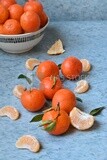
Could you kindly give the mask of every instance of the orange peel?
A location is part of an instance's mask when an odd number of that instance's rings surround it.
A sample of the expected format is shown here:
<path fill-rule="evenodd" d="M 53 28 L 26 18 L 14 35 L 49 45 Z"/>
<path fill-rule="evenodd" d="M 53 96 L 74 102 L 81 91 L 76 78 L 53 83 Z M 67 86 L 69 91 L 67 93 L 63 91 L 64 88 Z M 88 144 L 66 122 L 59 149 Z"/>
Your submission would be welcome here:
<path fill-rule="evenodd" d="M 16 85 L 13 90 L 13 95 L 20 99 L 22 94 L 25 90 L 25 87 L 21 85 Z"/>
<path fill-rule="evenodd" d="M 1 108 L 0 109 L 0 115 L 1 117 L 6 116 L 13 120 L 17 120 L 19 117 L 19 111 L 15 108 L 12 106 L 5 106 Z"/>
<path fill-rule="evenodd" d="M 33 69 L 41 63 L 42 62 L 37 59 L 33 58 L 30 58 L 26 61 L 25 66 L 27 69 L 33 71 L 31 70 L 35 70 Z"/>
<path fill-rule="evenodd" d="M 16 147 L 21 149 L 25 148 L 23 149 L 27 149 L 31 151 L 32 152 L 38 152 L 40 148 L 40 144 L 38 140 L 33 136 L 29 135 L 24 135 L 18 139 L 16 143 Z"/>
<path fill-rule="evenodd" d="M 74 107 L 70 113 L 70 119 L 72 126 L 74 126 L 76 129 L 81 130 L 86 130 L 92 127 L 94 123 L 94 117 L 91 115 L 86 113 L 75 107 Z"/>

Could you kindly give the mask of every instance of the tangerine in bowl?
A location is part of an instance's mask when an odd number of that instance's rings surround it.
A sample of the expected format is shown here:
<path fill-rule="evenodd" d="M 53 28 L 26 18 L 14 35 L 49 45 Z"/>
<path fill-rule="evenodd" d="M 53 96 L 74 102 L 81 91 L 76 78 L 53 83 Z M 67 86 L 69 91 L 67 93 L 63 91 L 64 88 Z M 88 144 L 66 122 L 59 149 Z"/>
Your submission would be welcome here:
<path fill-rule="evenodd" d="M 22 53 L 30 50 L 41 41 L 44 35 L 46 29 L 49 23 L 49 19 L 47 15 L 44 10 L 43 5 L 37 0 L 29 0 L 23 5 L 21 5 L 14 1 L 14 4 L 8 5 L 8 7 L 1 3 L 0 4 L 0 49 L 4 50 L 5 52 L 14 53 Z"/>

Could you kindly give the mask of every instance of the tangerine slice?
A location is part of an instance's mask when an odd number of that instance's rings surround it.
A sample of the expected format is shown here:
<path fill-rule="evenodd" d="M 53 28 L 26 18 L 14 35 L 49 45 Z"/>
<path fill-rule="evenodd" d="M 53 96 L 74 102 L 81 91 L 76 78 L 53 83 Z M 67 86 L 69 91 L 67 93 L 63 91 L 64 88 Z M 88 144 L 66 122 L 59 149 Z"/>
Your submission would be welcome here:
<path fill-rule="evenodd" d="M 51 55 L 63 54 L 62 53 L 66 51 L 63 49 L 63 45 L 61 40 L 60 39 L 56 41 L 51 47 L 48 51 L 47 53 Z"/>
<path fill-rule="evenodd" d="M 89 89 L 89 85 L 87 81 L 85 80 L 81 80 L 77 82 L 77 86 L 74 90 L 75 92 L 80 94 L 85 92 Z"/>
<path fill-rule="evenodd" d="M 82 68 L 83 72 L 87 72 L 90 71 L 91 67 L 91 66 L 90 62 L 86 59 L 82 59 L 80 60 L 82 64 Z"/>
<path fill-rule="evenodd" d="M 71 123 L 76 129 L 81 130 L 86 130 L 92 127 L 94 123 L 94 117 L 91 115 L 81 111 L 81 110 L 75 107 L 74 107 L 70 113 L 70 119 Z"/>
<path fill-rule="evenodd" d="M 38 59 L 33 58 L 29 58 L 26 62 L 25 65 L 27 69 L 32 71 L 33 69 L 41 63 Z"/>
<path fill-rule="evenodd" d="M 16 143 L 16 147 L 21 149 L 25 148 L 23 149 L 27 149 L 33 152 L 38 152 L 40 148 L 40 144 L 38 140 L 33 136 L 29 135 L 24 135 L 18 139 Z"/>
<path fill-rule="evenodd" d="M 1 117 L 6 116 L 13 120 L 17 120 L 19 117 L 19 113 L 17 109 L 12 106 L 5 106 L 1 108 L 0 109 L 0 115 Z"/>
<path fill-rule="evenodd" d="M 26 88 L 21 85 L 16 85 L 13 90 L 13 95 L 20 99 L 22 94 L 25 90 L 25 89 Z"/>

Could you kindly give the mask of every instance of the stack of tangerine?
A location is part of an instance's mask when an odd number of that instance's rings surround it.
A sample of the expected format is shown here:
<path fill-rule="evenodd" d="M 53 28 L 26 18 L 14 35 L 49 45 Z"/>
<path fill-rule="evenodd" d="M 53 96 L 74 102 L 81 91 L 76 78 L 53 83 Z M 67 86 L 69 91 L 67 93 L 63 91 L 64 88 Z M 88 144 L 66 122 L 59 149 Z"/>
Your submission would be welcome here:
<path fill-rule="evenodd" d="M 23 6 L 19 4 L 14 0 L 0 0 L 0 34 L 14 35 L 17 34 L 27 33 L 34 32 L 38 30 L 44 26 L 47 22 L 48 19 L 46 14 L 43 8 L 43 5 L 37 0 L 28 0 Z"/>

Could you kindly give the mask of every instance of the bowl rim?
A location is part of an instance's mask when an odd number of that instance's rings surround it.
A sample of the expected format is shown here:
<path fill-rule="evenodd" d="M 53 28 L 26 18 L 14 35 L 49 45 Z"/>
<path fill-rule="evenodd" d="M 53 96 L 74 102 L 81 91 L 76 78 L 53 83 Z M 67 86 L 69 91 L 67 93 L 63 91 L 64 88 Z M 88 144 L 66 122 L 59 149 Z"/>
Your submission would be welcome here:
<path fill-rule="evenodd" d="M 34 32 L 26 33 L 20 34 L 8 35 L 4 34 L 0 34 L 0 37 L 16 37 L 29 36 L 29 35 L 41 33 L 48 25 L 49 23 L 49 18 L 48 16 L 48 20 L 44 27 L 43 27 L 38 30 Z"/>

